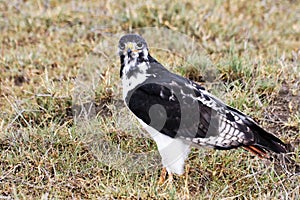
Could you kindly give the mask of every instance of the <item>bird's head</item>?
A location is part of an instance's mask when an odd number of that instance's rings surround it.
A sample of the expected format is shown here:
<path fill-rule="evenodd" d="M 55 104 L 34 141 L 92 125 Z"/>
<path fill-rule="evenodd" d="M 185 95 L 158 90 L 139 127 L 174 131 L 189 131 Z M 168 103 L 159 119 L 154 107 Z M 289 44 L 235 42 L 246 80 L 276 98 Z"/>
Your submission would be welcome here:
<path fill-rule="evenodd" d="M 118 47 L 119 51 L 119 55 L 121 60 L 121 74 L 120 74 L 122 77 L 122 71 L 124 67 L 127 68 L 126 71 L 134 70 L 137 66 L 139 64 L 143 62 L 148 60 L 148 47 L 146 42 L 140 35 L 134 34 L 126 34 L 120 38 Z"/>
<path fill-rule="evenodd" d="M 140 36 L 136 34 L 127 34 L 120 38 L 118 49 L 119 47 L 119 54 L 120 56 L 124 56 L 130 60 L 131 60 L 140 56 L 144 56 L 144 55 L 148 50 L 147 44 L 145 40 Z"/>

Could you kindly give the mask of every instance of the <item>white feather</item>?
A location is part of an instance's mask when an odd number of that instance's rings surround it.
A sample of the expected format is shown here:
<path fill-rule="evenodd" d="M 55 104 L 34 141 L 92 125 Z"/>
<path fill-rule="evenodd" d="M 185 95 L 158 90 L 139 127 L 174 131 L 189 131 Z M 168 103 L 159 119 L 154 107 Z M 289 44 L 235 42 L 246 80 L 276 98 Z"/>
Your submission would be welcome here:
<path fill-rule="evenodd" d="M 163 166 L 167 169 L 168 173 L 175 173 L 179 175 L 183 174 L 184 172 L 184 165 L 185 161 L 187 158 L 190 151 L 190 142 L 184 140 L 180 138 L 172 138 L 168 136 L 161 133 L 145 123 L 142 120 L 138 119 L 139 121 L 146 130 L 151 136 L 153 138 L 157 145 L 157 147 L 162 158 L 162 162 Z"/>

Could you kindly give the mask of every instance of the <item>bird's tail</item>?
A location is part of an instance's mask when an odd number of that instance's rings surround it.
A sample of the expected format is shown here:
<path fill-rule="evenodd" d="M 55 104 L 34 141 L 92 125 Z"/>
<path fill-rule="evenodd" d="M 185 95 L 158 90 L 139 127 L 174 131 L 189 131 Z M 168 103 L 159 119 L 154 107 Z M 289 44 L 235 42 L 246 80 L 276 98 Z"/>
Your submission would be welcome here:
<path fill-rule="evenodd" d="M 266 131 L 262 128 L 255 124 L 255 127 L 251 127 L 254 134 L 255 142 L 252 144 L 243 146 L 244 149 L 259 156 L 261 158 L 266 158 L 274 162 L 274 164 L 289 172 L 294 174 L 296 173 L 300 173 L 300 165 L 294 161 L 293 156 L 294 155 L 292 146 L 288 144 L 286 144 L 278 138 L 272 134 Z"/>
<path fill-rule="evenodd" d="M 251 121 L 248 121 L 248 124 L 247 124 L 250 128 L 254 135 L 254 143 L 250 145 L 246 146 L 243 148 L 259 156 L 260 157 L 268 157 L 267 151 L 268 152 L 281 153 L 285 153 L 289 152 L 289 148 L 288 145 L 272 134 L 268 132 L 259 126 L 255 123 Z"/>

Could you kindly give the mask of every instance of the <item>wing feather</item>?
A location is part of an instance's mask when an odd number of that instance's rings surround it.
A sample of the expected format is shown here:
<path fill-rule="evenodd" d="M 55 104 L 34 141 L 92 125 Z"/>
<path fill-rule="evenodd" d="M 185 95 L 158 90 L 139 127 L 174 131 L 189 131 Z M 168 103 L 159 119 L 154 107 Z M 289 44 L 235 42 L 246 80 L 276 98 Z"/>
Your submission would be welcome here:
<path fill-rule="evenodd" d="M 190 141 L 197 145 L 204 145 L 211 146 L 218 149 L 229 149 L 241 146 L 248 150 L 261 156 L 265 153 L 264 149 L 269 151 L 280 152 L 286 152 L 285 144 L 279 139 L 266 131 L 256 124 L 253 120 L 243 113 L 226 105 L 220 100 L 209 93 L 202 87 L 195 83 L 189 80 L 159 68 L 160 73 L 156 73 L 155 78 L 150 78 L 145 83 L 140 85 L 129 93 L 126 98 L 126 102 L 130 110 L 140 119 L 160 132 L 173 138 L 180 137 Z M 150 112 L 154 105 L 159 105 L 154 112 Z M 184 113 L 188 109 L 188 115 Z"/>

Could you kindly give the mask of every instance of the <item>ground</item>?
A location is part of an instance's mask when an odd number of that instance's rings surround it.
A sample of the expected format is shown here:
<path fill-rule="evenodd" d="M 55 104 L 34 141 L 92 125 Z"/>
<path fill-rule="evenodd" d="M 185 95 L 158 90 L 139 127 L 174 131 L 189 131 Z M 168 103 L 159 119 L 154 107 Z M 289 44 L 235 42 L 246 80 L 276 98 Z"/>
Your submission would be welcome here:
<path fill-rule="evenodd" d="M 151 0 L 140 3 L 130 0 L 93 1 L 42 0 L 24 1 L 10 0 L 12 1 L 0 1 L 0 198 L 8 199 L 53 198 L 156 199 L 231 199 L 235 198 L 248 199 L 298 199 L 300 195 L 299 177 L 288 173 L 271 163 L 253 156 L 243 150 L 217 151 L 206 149 L 193 149 L 187 162 L 187 175 L 174 177 L 173 185 L 157 185 L 160 163 L 153 167 L 147 167 L 120 159 L 132 154 L 128 161 L 133 161 L 134 156 L 151 155 L 157 156 L 156 146 L 150 138 L 134 137 L 144 131 L 124 107 L 121 97 L 118 60 L 116 52 L 111 53 L 114 62 L 92 62 L 87 65 L 88 60 L 101 60 L 104 54 L 96 48 L 99 44 L 112 39 L 114 35 L 139 28 L 150 27 L 164 28 L 175 33 L 182 33 L 202 47 L 203 52 L 198 53 L 206 55 L 217 73 L 212 82 L 208 81 L 198 65 L 187 66 L 185 58 L 176 55 L 176 52 L 152 49 L 153 55 L 172 71 L 199 82 L 224 101 L 251 116 L 265 128 L 294 147 L 295 159 L 299 163 L 300 117 L 300 4 L 299 0 L 279 1 L 208 1 L 196 2 L 167 0 L 162 3 L 156 0 Z M 82 105 L 94 107 L 92 117 L 84 120 L 75 112 L 82 111 Z M 95 66 L 98 83 L 88 83 L 92 74 L 86 66 Z M 89 97 L 80 105 L 75 99 L 79 92 L 93 91 L 83 97 Z M 78 80 L 82 81 L 89 90 L 79 87 Z M 121 151 L 122 155 L 114 160 L 115 151 Z M 161 42 L 150 41 L 159 49 Z M 117 37 L 112 42 L 117 44 Z"/>

